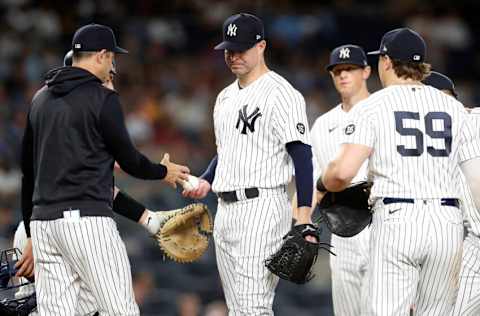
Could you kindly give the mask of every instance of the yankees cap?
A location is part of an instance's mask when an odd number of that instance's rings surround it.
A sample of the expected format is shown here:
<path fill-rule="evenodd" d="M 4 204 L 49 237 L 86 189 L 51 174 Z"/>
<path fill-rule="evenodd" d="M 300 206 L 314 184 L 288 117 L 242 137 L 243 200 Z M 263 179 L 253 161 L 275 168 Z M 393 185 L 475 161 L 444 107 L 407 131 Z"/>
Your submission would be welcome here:
<path fill-rule="evenodd" d="M 452 94 L 453 96 L 457 97 L 457 93 L 456 93 L 453 81 L 447 76 L 441 73 L 434 71 L 432 71 L 430 75 L 426 78 L 423 80 L 423 84 L 428 85 L 440 90 L 449 90 Z"/>
<path fill-rule="evenodd" d="M 331 52 L 330 57 L 329 63 L 326 67 L 326 71 L 331 71 L 334 66 L 341 64 L 348 64 L 357 65 L 361 67 L 365 67 L 368 66 L 367 58 L 364 51 L 360 46 L 349 44 L 343 45 L 336 48 Z"/>
<path fill-rule="evenodd" d="M 118 46 L 117 45 L 115 36 L 111 28 L 107 26 L 92 23 L 84 26 L 78 29 L 75 33 L 73 37 L 72 44 L 72 49 L 74 52 L 81 51 L 99 51 L 103 49 L 116 53 L 124 54 L 128 53 L 128 51 Z"/>
<path fill-rule="evenodd" d="M 406 62 L 415 62 L 420 63 L 425 60 L 426 52 L 426 44 L 422 37 L 416 32 L 408 28 L 398 28 L 400 29 L 395 29 L 386 33 L 382 38 L 379 50 L 370 52 L 367 55 L 387 55 L 391 58 Z"/>
<path fill-rule="evenodd" d="M 214 50 L 223 50 L 225 49 L 233 51 L 244 51 L 251 48 L 257 43 L 264 39 L 264 26 L 262 20 L 254 15 L 246 13 L 238 13 L 240 14 L 233 15 L 226 19 L 223 25 L 223 42 L 215 46 Z"/>

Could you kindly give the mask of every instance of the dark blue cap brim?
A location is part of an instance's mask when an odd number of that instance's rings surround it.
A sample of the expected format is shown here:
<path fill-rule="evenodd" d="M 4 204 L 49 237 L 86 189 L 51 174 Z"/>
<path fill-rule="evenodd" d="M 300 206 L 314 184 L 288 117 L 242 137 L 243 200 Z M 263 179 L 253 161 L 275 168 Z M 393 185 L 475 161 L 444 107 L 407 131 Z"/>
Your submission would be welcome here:
<path fill-rule="evenodd" d="M 116 46 L 113 51 L 114 53 L 123 54 L 128 54 L 128 51 L 120 47 Z"/>
<path fill-rule="evenodd" d="M 359 66 L 360 68 L 364 68 L 369 65 L 367 65 L 359 62 L 347 61 L 343 61 L 341 62 L 333 63 L 326 66 L 325 68 L 327 71 L 331 71 L 335 66 L 340 65 L 348 64 L 349 65 Z"/>
<path fill-rule="evenodd" d="M 384 55 L 387 53 L 384 53 L 379 50 L 375 51 L 372 51 L 367 53 L 367 55 Z"/>
<path fill-rule="evenodd" d="M 224 41 L 214 47 L 215 50 L 227 50 L 240 52 L 245 51 L 249 49 L 255 45 L 255 43 L 242 43 L 226 41 Z"/>

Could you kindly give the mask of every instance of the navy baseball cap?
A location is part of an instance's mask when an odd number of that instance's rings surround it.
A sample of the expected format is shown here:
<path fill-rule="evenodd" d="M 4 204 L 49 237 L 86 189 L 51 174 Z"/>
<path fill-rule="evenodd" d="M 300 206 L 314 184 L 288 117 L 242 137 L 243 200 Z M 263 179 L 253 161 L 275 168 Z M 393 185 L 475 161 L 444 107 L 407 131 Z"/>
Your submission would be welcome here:
<path fill-rule="evenodd" d="M 453 81 L 447 76 L 443 74 L 438 72 L 432 71 L 430 75 L 422 81 L 426 85 L 427 85 L 431 86 L 440 90 L 448 90 L 456 97 L 457 97 L 457 93 L 456 93 Z"/>
<path fill-rule="evenodd" d="M 386 33 L 382 38 L 379 50 L 368 53 L 368 55 L 387 55 L 391 58 L 406 62 L 415 62 L 419 63 L 425 61 L 426 51 L 426 44 L 422 37 L 416 32 L 408 28 L 399 28 Z"/>
<path fill-rule="evenodd" d="M 347 45 L 343 45 L 336 48 L 331 52 L 330 57 L 329 63 L 326 67 L 326 71 L 331 71 L 334 66 L 341 64 L 348 64 L 357 65 L 361 67 L 365 67 L 368 66 L 367 58 L 363 49 L 360 46 L 348 44 Z"/>
<path fill-rule="evenodd" d="M 257 43 L 264 39 L 264 26 L 261 19 L 251 14 L 243 13 L 233 15 L 226 19 L 223 25 L 223 42 L 215 46 L 214 50 L 223 50 L 225 49 L 233 51 L 244 51 L 251 48 Z"/>
<path fill-rule="evenodd" d="M 115 53 L 124 54 L 128 53 L 128 51 L 118 46 L 117 45 L 115 35 L 110 27 L 98 24 L 90 24 L 82 27 L 78 29 L 75 33 L 73 37 L 72 44 L 72 51 L 99 51 L 103 49 L 110 51 Z"/>

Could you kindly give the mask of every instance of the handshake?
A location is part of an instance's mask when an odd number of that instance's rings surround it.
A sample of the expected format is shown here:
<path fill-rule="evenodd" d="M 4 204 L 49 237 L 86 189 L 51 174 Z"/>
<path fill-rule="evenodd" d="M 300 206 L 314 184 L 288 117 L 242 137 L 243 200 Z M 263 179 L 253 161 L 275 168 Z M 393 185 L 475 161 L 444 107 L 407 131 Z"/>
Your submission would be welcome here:
<path fill-rule="evenodd" d="M 183 196 L 195 199 L 200 199 L 205 197 L 211 189 L 211 185 L 205 180 L 191 175 L 188 167 L 171 162 L 170 158 L 167 152 L 162 159 L 160 163 L 167 167 L 167 174 L 164 181 L 174 188 L 177 188 L 177 183 L 181 185 L 184 189 L 182 193 Z"/>

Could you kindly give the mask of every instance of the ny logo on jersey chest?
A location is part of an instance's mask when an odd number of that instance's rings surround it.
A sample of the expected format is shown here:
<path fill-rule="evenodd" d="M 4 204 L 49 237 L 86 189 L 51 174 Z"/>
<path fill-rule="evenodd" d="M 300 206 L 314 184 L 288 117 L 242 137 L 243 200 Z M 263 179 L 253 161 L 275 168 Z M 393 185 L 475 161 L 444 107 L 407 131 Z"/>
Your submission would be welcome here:
<path fill-rule="evenodd" d="M 241 123 L 243 123 L 243 128 L 242 126 L 241 134 L 247 134 L 247 128 L 253 133 L 255 130 L 255 124 L 256 120 L 262 116 L 258 107 L 255 108 L 251 114 L 247 114 L 247 109 L 248 105 L 244 105 L 239 111 L 238 119 L 236 125 L 236 129 L 240 128 Z"/>

